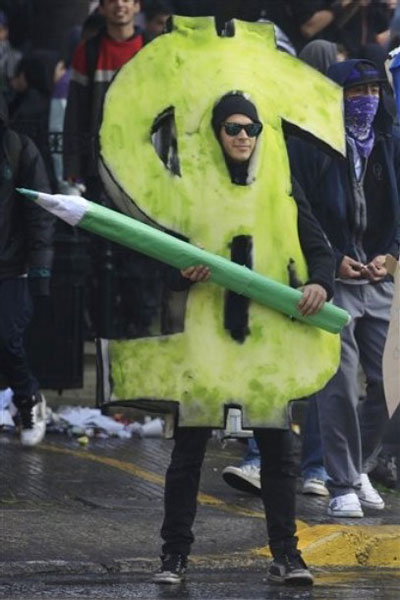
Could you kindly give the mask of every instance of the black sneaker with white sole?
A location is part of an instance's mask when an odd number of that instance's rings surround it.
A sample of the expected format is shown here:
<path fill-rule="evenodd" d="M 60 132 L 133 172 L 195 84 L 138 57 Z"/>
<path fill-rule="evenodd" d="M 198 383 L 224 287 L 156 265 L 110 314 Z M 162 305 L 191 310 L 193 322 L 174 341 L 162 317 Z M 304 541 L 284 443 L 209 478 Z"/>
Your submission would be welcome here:
<path fill-rule="evenodd" d="M 161 556 L 161 560 L 162 562 L 160 570 L 154 575 L 153 582 L 158 583 L 176 584 L 181 583 L 185 576 L 187 568 L 187 556 L 183 554 L 169 554 Z"/>
<path fill-rule="evenodd" d="M 295 553 L 291 554 L 286 554 L 280 557 L 275 558 L 268 570 L 268 580 L 275 583 L 295 585 L 312 585 L 314 580 L 304 561 L 299 553 Z"/>
<path fill-rule="evenodd" d="M 44 438 L 46 431 L 46 402 L 42 393 L 38 392 L 31 397 L 14 397 L 14 402 L 18 408 L 20 425 L 20 440 L 22 445 L 28 447 L 32 447 L 40 443 Z"/>

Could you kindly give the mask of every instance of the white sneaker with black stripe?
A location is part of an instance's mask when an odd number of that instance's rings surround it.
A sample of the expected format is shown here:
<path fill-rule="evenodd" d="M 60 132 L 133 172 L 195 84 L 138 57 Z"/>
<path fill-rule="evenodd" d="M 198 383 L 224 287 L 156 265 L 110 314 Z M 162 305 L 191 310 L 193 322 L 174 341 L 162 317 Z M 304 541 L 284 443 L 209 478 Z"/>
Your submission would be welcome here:
<path fill-rule="evenodd" d="M 361 487 L 358 493 L 358 497 L 360 502 L 363 506 L 377 510 L 380 510 L 384 509 L 385 505 L 384 501 L 376 489 L 372 485 L 367 474 L 363 473 L 360 477 L 361 481 Z"/>
<path fill-rule="evenodd" d="M 260 495 L 261 486 L 260 475 L 260 467 L 251 463 L 240 466 L 242 467 L 228 466 L 222 472 L 222 476 L 225 482 L 232 487 L 241 491 L 257 495 Z"/>
<path fill-rule="evenodd" d="M 360 502 L 358 497 L 356 493 L 352 492 L 350 493 L 344 494 L 331 499 L 328 506 L 328 515 L 334 517 L 338 517 L 361 518 L 364 516 Z"/>
<path fill-rule="evenodd" d="M 302 491 L 303 494 L 309 495 L 328 496 L 329 493 L 324 481 L 320 479 L 316 478 L 308 478 L 304 479 Z"/>

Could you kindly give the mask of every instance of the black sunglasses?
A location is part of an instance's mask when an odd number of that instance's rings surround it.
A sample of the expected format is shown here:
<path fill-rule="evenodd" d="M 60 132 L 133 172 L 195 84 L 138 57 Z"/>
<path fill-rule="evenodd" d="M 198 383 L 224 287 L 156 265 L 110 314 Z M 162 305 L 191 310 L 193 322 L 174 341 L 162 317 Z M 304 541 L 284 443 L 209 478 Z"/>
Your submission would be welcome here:
<path fill-rule="evenodd" d="M 261 132 L 263 127 L 262 123 L 258 122 L 254 122 L 246 124 L 242 124 L 233 122 L 226 122 L 222 124 L 227 135 L 233 137 L 238 135 L 243 128 L 249 137 L 254 137 L 258 136 Z"/>

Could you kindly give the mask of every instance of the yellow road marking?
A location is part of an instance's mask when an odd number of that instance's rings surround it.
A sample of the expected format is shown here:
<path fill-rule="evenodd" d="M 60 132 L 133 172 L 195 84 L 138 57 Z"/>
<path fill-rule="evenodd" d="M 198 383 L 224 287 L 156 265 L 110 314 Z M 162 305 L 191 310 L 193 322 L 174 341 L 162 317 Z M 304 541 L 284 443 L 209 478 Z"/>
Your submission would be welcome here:
<path fill-rule="evenodd" d="M 74 456 L 78 458 L 100 463 L 120 470 L 148 482 L 164 487 L 164 477 L 156 473 L 141 468 L 133 463 L 126 462 L 121 460 L 97 455 L 86 451 L 73 450 L 57 447 L 50 444 L 41 444 L 38 449 Z M 214 496 L 206 494 L 200 492 L 198 496 L 198 502 L 203 505 L 215 507 L 236 515 L 245 516 L 256 518 L 264 518 L 264 513 L 261 511 L 257 511 L 240 507 L 233 504 L 229 504 Z"/>
<path fill-rule="evenodd" d="M 310 565 L 324 567 L 335 566 L 362 566 L 392 568 L 398 568 L 400 561 L 400 529 L 398 525 L 361 526 L 333 524 L 322 524 L 311 526 L 302 521 L 297 521 L 297 529 L 299 536 L 299 545 L 302 550 L 307 561 Z M 64 454 L 103 464 L 130 474 L 141 479 L 164 487 L 164 477 L 158 474 L 144 469 L 134 464 L 112 458 L 100 456 L 86 451 L 72 450 L 42 443 L 37 449 Z M 264 518 L 264 513 L 228 504 L 216 497 L 201 493 L 197 496 L 200 504 L 213 506 L 232 514 L 251 517 Z M 251 557 L 270 557 L 270 553 L 267 547 L 248 549 L 244 554 Z M 212 559 L 210 555 L 202 559 Z M 236 557 L 242 553 L 234 553 Z M 220 555 L 218 561 L 222 560 Z"/>

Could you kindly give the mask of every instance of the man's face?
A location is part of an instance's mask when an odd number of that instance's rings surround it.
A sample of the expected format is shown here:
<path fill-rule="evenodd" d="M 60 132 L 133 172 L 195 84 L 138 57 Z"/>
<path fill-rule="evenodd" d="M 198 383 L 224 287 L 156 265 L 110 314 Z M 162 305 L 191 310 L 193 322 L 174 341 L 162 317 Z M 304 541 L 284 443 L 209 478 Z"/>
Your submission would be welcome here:
<path fill-rule="evenodd" d="M 377 83 L 362 84 L 353 86 L 349 88 L 344 91 L 344 96 L 347 100 L 347 98 L 353 98 L 359 96 L 373 96 L 379 98 L 380 90 L 380 85 Z"/>
<path fill-rule="evenodd" d="M 140 11 L 140 2 L 137 0 L 104 0 L 103 4 L 100 7 L 101 13 L 105 16 L 106 22 L 116 26 L 123 26 L 132 23 L 136 14 Z"/>
<path fill-rule="evenodd" d="M 155 15 L 152 19 L 148 21 L 146 25 L 146 29 L 148 33 L 151 37 L 156 37 L 162 34 L 166 29 L 167 22 L 170 15 L 166 14 L 158 13 L 160 14 Z"/>
<path fill-rule="evenodd" d="M 8 40 L 9 35 L 9 31 L 8 28 L 3 25 L 0 25 L 0 42 Z"/>
<path fill-rule="evenodd" d="M 225 125 L 231 123 L 241 125 L 246 125 L 254 122 L 247 116 L 240 114 L 233 114 L 228 117 L 222 125 L 220 131 L 219 138 L 223 148 L 227 156 L 236 162 L 244 162 L 250 159 L 255 147 L 257 139 L 257 136 L 250 137 L 243 128 L 235 135 L 229 135 L 226 130 Z"/>

